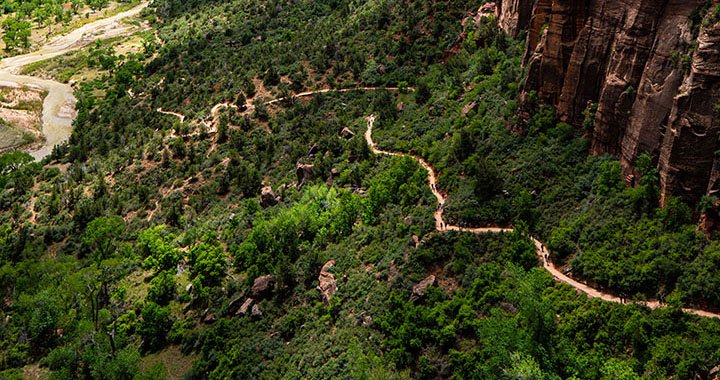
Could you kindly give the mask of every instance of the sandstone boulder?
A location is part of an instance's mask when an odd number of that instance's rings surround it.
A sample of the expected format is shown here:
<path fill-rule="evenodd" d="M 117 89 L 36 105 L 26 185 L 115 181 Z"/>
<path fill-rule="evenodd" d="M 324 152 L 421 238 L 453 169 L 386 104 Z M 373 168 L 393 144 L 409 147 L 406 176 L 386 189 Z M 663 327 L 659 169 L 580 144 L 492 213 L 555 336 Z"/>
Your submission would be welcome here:
<path fill-rule="evenodd" d="M 320 284 L 316 287 L 320 291 L 323 302 L 328 306 L 331 298 L 337 290 L 336 285 L 336 280 L 333 274 L 327 271 L 335 264 L 335 260 L 331 260 L 326 263 L 322 268 L 318 279 Z"/>
<path fill-rule="evenodd" d="M 278 203 L 278 198 L 275 194 L 270 186 L 266 186 L 261 189 L 261 195 L 259 203 L 261 207 L 267 207 L 272 206 Z"/>
<path fill-rule="evenodd" d="M 410 300 L 413 301 L 417 300 L 423 297 L 427 289 L 434 284 L 435 280 L 435 275 L 430 275 L 421 281 L 413 287 L 412 294 Z"/>
<path fill-rule="evenodd" d="M 346 127 L 345 128 L 344 127 L 340 133 L 340 136 L 346 139 L 351 139 L 355 134 L 353 131 Z"/>
<path fill-rule="evenodd" d="M 297 167 L 296 172 L 298 180 L 298 186 L 300 187 L 314 178 L 313 173 L 314 169 L 314 165 L 310 164 L 298 164 Z"/>
<path fill-rule="evenodd" d="M 271 291 L 274 284 L 274 275 L 265 275 L 267 276 L 262 276 L 255 279 L 251 290 L 253 297 L 258 298 L 263 298 L 267 296 Z"/>
<path fill-rule="evenodd" d="M 247 298 L 237 311 L 235 314 L 238 315 L 247 315 L 247 313 L 251 311 L 251 308 L 254 304 L 254 300 L 251 298 Z"/>

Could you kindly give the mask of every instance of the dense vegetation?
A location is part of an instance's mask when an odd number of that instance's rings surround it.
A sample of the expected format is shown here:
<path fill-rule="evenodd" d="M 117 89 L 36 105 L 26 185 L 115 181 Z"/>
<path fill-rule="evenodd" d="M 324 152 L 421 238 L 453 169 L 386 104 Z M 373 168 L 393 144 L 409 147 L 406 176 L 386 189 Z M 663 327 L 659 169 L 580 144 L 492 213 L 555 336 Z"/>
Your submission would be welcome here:
<path fill-rule="evenodd" d="M 0 156 L 0 289 L 4 292 L 0 312 L 0 378 L 22 378 L 22 370 L 39 366 L 50 379 L 196 379 L 254 378 L 429 379 L 690 379 L 708 374 L 720 361 L 720 321 L 683 314 L 684 303 L 720 304 L 714 280 L 718 244 L 693 231 L 687 206 L 674 199 L 665 210 L 657 208 L 657 174 L 645 167 L 638 187 L 622 186 L 618 163 L 608 157 L 589 157 L 582 133 L 554 120 L 553 111 L 538 104 L 525 133 L 512 133 L 520 78 L 520 42 L 507 38 L 490 19 L 460 24 L 482 1 L 230 1 L 156 0 L 148 18 L 164 43 L 155 53 L 119 55 L 98 46 L 89 57 L 103 75 L 79 85 L 76 126 L 71 139 L 40 164 L 21 153 Z M 382 147 L 423 155 L 440 173 L 440 188 L 449 193 L 448 216 L 471 225 L 514 224 L 517 233 L 493 235 L 434 232 L 435 200 L 426 183 L 426 173 L 412 158 L 373 156 L 362 137 L 369 114 L 377 115 L 375 139 Z M 668 305 L 657 310 L 590 300 L 538 269 L 534 245 L 524 233 L 542 236 L 557 262 L 569 262 L 574 274 L 640 297 L 665 291 Z M 264 107 L 261 101 L 309 89 L 388 85 L 415 90 L 327 93 Z M 252 112 L 228 108 L 209 129 L 202 124 L 213 105 L 224 100 L 242 104 L 247 100 L 257 104 Z M 338 290 L 326 304 L 317 288 L 321 268 L 329 262 Z M 256 279 L 273 274 L 275 283 L 263 294 L 251 291 Z M 420 297 L 412 288 L 431 273 L 437 280 Z M 263 185 L 275 190 L 271 202 L 260 195 Z M 158 112 L 158 108 L 182 113 L 186 121 Z M 254 297 L 253 311 L 239 311 L 248 297 Z M 298 165 L 313 165 L 308 176 Z M 347 126 L 355 136 L 339 134 Z"/>

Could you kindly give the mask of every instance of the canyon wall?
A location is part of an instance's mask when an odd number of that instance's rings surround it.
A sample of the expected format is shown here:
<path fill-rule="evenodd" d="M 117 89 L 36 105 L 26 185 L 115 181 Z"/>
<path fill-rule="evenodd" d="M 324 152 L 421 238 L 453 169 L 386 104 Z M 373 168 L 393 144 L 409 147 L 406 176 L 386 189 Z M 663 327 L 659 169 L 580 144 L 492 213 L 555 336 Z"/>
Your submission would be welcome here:
<path fill-rule="evenodd" d="M 719 120 L 716 104 L 720 104 L 720 26 L 714 11 L 715 5 L 702 0 L 536 0 L 528 3 L 534 3 L 530 19 L 524 24 L 521 16 L 502 15 L 506 11 L 520 9 L 527 4 L 520 0 L 502 0 L 498 20 L 505 30 L 528 28 L 524 60 L 527 70 L 527 79 L 521 96 L 526 110 L 535 105 L 527 103 L 537 95 L 538 102 L 555 106 L 560 120 L 580 128 L 586 127 L 591 140 L 592 154 L 608 153 L 620 157 L 626 181 L 632 182 L 636 176 L 634 165 L 638 156 L 646 151 L 651 155 L 660 172 L 663 203 L 668 195 L 680 195 L 694 205 L 704 195 L 720 195 L 720 164 L 715 159 L 718 144 Z"/>
<path fill-rule="evenodd" d="M 529 22 L 530 21 L 533 8 L 533 0 L 506 0 L 497 2 L 497 14 L 500 25 L 511 37 L 515 38 L 521 30 L 526 29 Z"/>

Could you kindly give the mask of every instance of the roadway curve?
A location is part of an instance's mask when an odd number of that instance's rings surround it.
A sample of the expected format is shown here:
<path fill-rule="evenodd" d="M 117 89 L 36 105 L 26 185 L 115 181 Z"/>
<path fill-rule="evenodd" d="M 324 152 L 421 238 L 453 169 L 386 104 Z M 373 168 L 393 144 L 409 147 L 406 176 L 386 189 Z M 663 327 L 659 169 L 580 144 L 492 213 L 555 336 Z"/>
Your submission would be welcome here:
<path fill-rule="evenodd" d="M 373 115 L 367 118 L 367 128 L 365 134 L 366 141 L 373 153 L 394 156 L 408 156 L 419 162 L 422 167 L 428 172 L 428 184 L 440 207 L 434 213 L 436 231 L 460 231 L 478 234 L 487 233 L 499 233 L 514 232 L 512 228 L 493 227 L 475 228 L 466 228 L 455 225 L 448 225 L 443 218 L 443 206 L 446 200 L 444 196 L 437 190 L 436 174 L 433 168 L 422 158 L 412 154 L 393 152 L 378 148 L 376 144 L 372 139 L 372 130 L 376 116 Z M 605 301 L 621 303 L 620 297 L 606 293 L 575 280 L 564 274 L 554 266 L 551 260 L 545 260 L 544 255 L 548 252 L 540 241 L 530 236 L 536 247 L 536 253 L 545 270 L 549 272 L 559 281 L 567 284 L 593 298 L 599 298 Z M 684 312 L 704 317 L 720 318 L 720 314 L 692 308 L 683 308 Z M 654 309 L 662 306 L 656 301 L 632 301 Z"/>
<path fill-rule="evenodd" d="M 37 149 L 29 152 L 36 160 L 40 160 L 51 153 L 54 146 L 62 143 L 68 139 L 72 131 L 72 122 L 76 115 L 75 109 L 76 99 L 73 95 L 73 90 L 70 85 L 51 80 L 18 74 L 25 65 L 51 58 L 79 49 L 98 39 L 108 38 L 118 36 L 132 31 L 133 27 L 119 22 L 124 18 L 134 16 L 147 6 L 149 2 L 144 2 L 129 10 L 107 18 L 88 23 L 66 34 L 55 38 L 35 52 L 6 58 L 0 61 L 0 86 L 9 87 L 27 87 L 49 92 L 43 101 L 42 120 L 42 132 L 46 141 Z"/>

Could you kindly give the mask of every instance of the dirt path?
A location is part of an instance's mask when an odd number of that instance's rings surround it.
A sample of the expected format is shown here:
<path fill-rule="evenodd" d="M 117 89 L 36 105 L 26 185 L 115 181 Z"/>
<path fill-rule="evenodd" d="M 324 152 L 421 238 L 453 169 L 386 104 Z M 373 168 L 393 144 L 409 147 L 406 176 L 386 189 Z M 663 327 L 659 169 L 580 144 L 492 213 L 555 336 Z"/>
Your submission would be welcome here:
<path fill-rule="evenodd" d="M 428 173 L 428 184 L 440 207 L 434 212 L 435 226 L 437 231 L 460 231 L 478 234 L 489 233 L 508 233 L 513 232 L 514 228 L 493 227 L 469 228 L 446 224 L 443 217 L 443 206 L 446 200 L 444 196 L 437 189 L 437 181 L 435 171 L 423 158 L 407 153 L 392 152 L 378 148 L 376 143 L 372 139 L 372 130 L 376 116 L 372 115 L 367 118 L 367 128 L 365 134 L 366 142 L 375 154 L 395 156 L 409 156 L 418 162 Z M 550 260 L 545 260 L 545 254 L 549 253 L 543 243 L 533 237 L 529 236 L 535 245 L 538 258 L 545 268 L 549 272 L 559 281 L 567 284 L 593 298 L 598 298 L 610 302 L 622 303 L 621 299 L 614 295 L 598 290 L 571 278 L 558 270 Z M 359 87 L 346 89 L 325 89 L 294 94 L 291 98 L 305 97 L 320 93 L 335 92 L 345 92 L 359 90 L 365 90 L 370 91 L 382 89 L 391 90 L 400 90 L 396 87 Z M 715 318 L 720 318 L 720 314 L 692 308 L 682 308 L 684 312 L 704 317 Z M 226 107 L 239 108 L 235 104 L 228 102 L 222 102 L 212 107 L 210 115 L 214 122 L 219 110 Z M 662 306 L 656 301 L 629 301 L 641 304 L 653 309 Z M 184 121 L 184 116 L 178 113 L 158 109 L 159 112 L 176 116 Z M 288 99 L 280 98 L 263 103 L 267 105 L 274 104 Z M 245 103 L 245 112 L 250 112 L 254 107 L 251 103 Z M 413 91 L 412 87 L 406 90 Z"/>
<path fill-rule="evenodd" d="M 40 148 L 29 153 L 36 159 L 39 160 L 50 154 L 54 146 L 62 143 L 68 139 L 72 131 L 72 122 L 76 115 L 75 106 L 77 101 L 73 95 L 73 90 L 70 85 L 54 81 L 18 74 L 25 65 L 54 57 L 83 47 L 98 39 L 118 36 L 131 32 L 134 27 L 121 23 L 122 19 L 136 15 L 147 6 L 148 2 L 143 3 L 125 12 L 81 26 L 69 33 L 57 37 L 37 51 L 31 53 L 7 58 L 0 61 L 0 86 L 12 87 L 23 86 L 47 91 L 48 94 L 43 102 L 42 121 L 42 132 L 46 140 Z"/>
<path fill-rule="evenodd" d="M 545 260 L 544 255 L 548 252 L 543 243 L 533 237 L 529 237 L 536 246 L 536 252 L 540 261 L 545 269 L 553 275 L 557 280 L 567 284 L 593 298 L 600 298 L 605 301 L 622 303 L 619 297 L 603 292 L 573 279 L 562 273 L 554 265 L 550 260 Z M 372 130 L 376 116 L 373 115 L 367 118 L 367 128 L 365 134 L 365 138 L 368 145 L 375 154 L 379 154 L 395 156 L 410 156 L 421 164 L 428 172 L 428 184 L 440 207 L 445 204 L 445 198 L 437 189 L 436 175 L 434 169 L 422 158 L 411 154 L 392 152 L 377 148 L 376 144 L 372 139 Z M 512 228 L 491 227 L 481 228 L 465 228 L 454 225 L 448 225 L 443 218 L 443 208 L 439 207 L 434 214 L 436 229 L 439 231 L 458 231 L 469 232 L 477 234 L 486 233 L 498 233 L 513 232 Z M 720 314 L 691 308 L 683 308 L 684 312 L 705 317 L 720 318 Z M 630 301 L 644 305 L 654 309 L 660 306 L 657 301 Z"/>

